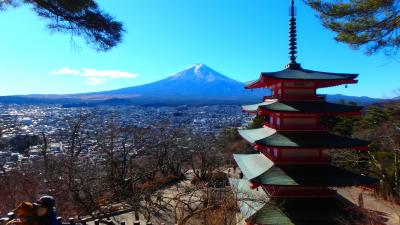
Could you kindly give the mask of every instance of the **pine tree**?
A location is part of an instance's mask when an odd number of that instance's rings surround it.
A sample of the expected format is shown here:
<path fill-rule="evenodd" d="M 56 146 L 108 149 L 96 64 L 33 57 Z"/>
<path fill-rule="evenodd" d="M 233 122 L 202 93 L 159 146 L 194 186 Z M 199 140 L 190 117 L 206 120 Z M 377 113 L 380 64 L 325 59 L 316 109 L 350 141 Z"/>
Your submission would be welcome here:
<path fill-rule="evenodd" d="M 12 7 L 16 7 L 29 4 L 39 17 L 45 18 L 49 21 L 48 28 L 54 31 L 61 32 L 67 32 L 74 36 L 81 36 L 86 42 L 99 51 L 105 51 L 109 50 L 121 42 L 124 30 L 122 24 L 114 19 L 112 16 L 100 10 L 97 4 L 94 0 L 0 0 L 0 10 L 4 10 Z"/>
<path fill-rule="evenodd" d="M 317 11 L 324 26 L 336 33 L 336 40 L 348 44 L 355 49 L 359 49 L 363 48 L 367 54 L 373 54 L 381 50 L 388 56 L 396 56 L 398 50 L 400 46 L 400 38 L 398 35 L 398 30 L 400 26 L 400 0 L 350 0 L 346 1 L 340 0 L 336 1 L 330 0 L 303 0 Z"/>

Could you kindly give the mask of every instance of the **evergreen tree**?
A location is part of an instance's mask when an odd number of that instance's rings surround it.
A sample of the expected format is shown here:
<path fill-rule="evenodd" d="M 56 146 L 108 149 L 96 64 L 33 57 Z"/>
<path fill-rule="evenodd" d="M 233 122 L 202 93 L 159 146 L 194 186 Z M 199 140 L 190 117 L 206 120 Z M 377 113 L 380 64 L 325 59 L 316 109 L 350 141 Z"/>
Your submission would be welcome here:
<path fill-rule="evenodd" d="M 94 0 L 0 0 L 0 10 L 4 10 L 13 7 L 27 5 L 31 6 L 38 16 L 49 20 L 48 29 L 59 32 L 67 32 L 74 36 L 79 36 L 86 40 L 86 42 L 99 51 L 106 51 L 112 48 L 122 41 L 123 26 L 110 15 L 100 10 L 97 4 Z"/>
<path fill-rule="evenodd" d="M 400 38 L 398 35 L 398 29 L 400 25 L 400 18 L 399 14 L 400 8 L 400 1 L 396 0 L 350 0 L 346 1 L 342 0 L 335 1 L 331 0 L 303 0 L 317 11 L 322 22 L 326 27 L 336 33 L 336 40 L 348 44 L 355 49 L 364 48 L 368 54 L 373 54 L 382 49 L 389 56 L 395 56 L 400 45 Z"/>
<path fill-rule="evenodd" d="M 249 123 L 249 129 L 254 129 L 263 127 L 263 122 L 267 119 L 265 118 L 267 117 L 263 116 L 257 114 L 250 125 Z"/>
<path fill-rule="evenodd" d="M 377 105 L 368 106 L 360 118 L 354 117 L 350 119 L 346 117 L 338 116 L 339 117 L 330 116 L 324 117 L 322 121 L 329 131 L 343 135 L 359 138 L 370 141 L 369 151 L 340 151 L 342 152 L 332 151 L 329 152 L 333 159 L 333 163 L 358 173 L 366 174 L 381 180 L 378 191 L 383 197 L 393 199 L 400 202 L 400 145 L 400 104 L 396 102 L 390 102 Z"/>

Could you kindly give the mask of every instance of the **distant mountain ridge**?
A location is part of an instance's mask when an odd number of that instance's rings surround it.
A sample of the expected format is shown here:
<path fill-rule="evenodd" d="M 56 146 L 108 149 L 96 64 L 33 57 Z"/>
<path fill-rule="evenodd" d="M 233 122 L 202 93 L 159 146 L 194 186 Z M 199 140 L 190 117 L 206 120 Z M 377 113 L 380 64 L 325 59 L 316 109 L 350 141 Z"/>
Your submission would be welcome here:
<path fill-rule="evenodd" d="M 369 105 L 377 103 L 381 101 L 381 99 L 378 99 L 365 96 L 348 96 L 340 94 L 332 94 L 326 96 L 326 100 L 330 102 L 337 103 L 338 103 L 343 100 L 347 102 L 354 102 L 358 104 L 359 105 Z"/>
<path fill-rule="evenodd" d="M 256 89 L 252 91 L 244 89 L 245 84 L 230 78 L 218 72 L 203 64 L 195 64 L 164 79 L 152 83 L 136 86 L 107 91 L 89 93 L 62 95 L 39 95 L 17 96 L 0 96 L 0 103 L 7 104 L 64 104 L 72 106 L 111 105 L 138 104 L 167 105 L 186 104 L 240 104 L 255 103 L 261 101 L 262 97 L 271 94 L 270 89 Z M 366 105 L 376 103 L 379 99 L 364 97 L 358 97 L 339 95 L 328 95 L 327 100 L 331 102 L 339 102 L 341 99 L 347 102 L 352 101 L 362 105 Z"/>

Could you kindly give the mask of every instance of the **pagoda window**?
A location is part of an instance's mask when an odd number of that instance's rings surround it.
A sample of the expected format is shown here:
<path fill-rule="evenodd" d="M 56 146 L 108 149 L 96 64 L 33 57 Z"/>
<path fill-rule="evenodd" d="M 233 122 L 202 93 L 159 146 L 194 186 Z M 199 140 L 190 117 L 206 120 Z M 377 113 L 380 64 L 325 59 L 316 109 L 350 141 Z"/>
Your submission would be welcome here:
<path fill-rule="evenodd" d="M 278 158 L 278 149 L 276 148 L 274 148 L 274 156 L 273 154 L 274 158 Z"/>

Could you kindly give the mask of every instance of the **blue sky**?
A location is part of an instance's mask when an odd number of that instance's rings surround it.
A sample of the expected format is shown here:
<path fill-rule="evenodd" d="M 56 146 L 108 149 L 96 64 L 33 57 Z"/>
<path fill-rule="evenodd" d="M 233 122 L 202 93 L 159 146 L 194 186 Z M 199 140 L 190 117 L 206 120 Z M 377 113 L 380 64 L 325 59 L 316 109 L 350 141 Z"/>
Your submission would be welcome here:
<path fill-rule="evenodd" d="M 56 94 L 75 93 L 108 90 L 152 82 L 166 77 L 193 64 L 202 63 L 236 80 L 247 81 L 256 79 L 261 72 L 280 70 L 288 63 L 288 13 L 289 1 L 274 0 L 113 0 L 100 0 L 99 3 L 102 8 L 123 22 L 127 31 L 123 43 L 106 53 L 99 53 L 89 47 L 80 38 L 74 38 L 80 48 L 72 47 L 69 34 L 52 33 L 46 29 L 46 21 L 38 18 L 28 7 L 13 9 L 0 13 L 0 25 L 2 32 L 0 39 L 0 95 L 52 93 Z M 390 61 L 382 55 L 366 56 L 360 51 L 355 51 L 333 39 L 334 35 L 323 27 L 313 11 L 298 0 L 297 6 L 299 38 L 299 53 L 298 60 L 304 68 L 333 72 L 360 73 L 359 84 L 347 87 L 324 88 L 321 93 L 339 93 L 358 96 L 385 97 L 393 95 L 393 90 L 400 88 L 400 62 Z"/>

